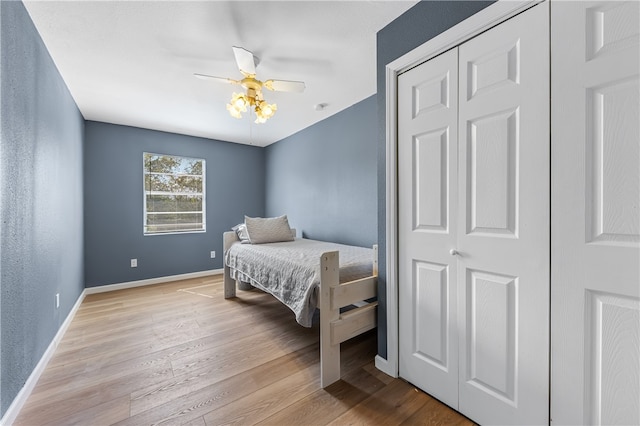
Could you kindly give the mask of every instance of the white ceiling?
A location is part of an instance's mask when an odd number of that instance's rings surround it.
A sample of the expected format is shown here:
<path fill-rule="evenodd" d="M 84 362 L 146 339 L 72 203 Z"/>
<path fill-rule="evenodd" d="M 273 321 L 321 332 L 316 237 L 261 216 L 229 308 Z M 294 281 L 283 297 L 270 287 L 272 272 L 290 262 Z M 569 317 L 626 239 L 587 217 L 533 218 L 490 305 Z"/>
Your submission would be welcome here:
<path fill-rule="evenodd" d="M 376 93 L 376 32 L 415 4 L 417 0 L 393 1 L 39 1 L 24 1 L 25 5 L 53 59 L 85 119 L 165 131 L 260 146 L 265 146 L 291 135 Z M 247 113 L 240 119 L 232 118 L 225 109 L 233 91 L 240 91 L 241 87 L 194 78 L 193 73 L 241 79 L 232 50 L 233 45 L 245 47 L 261 59 L 256 73 L 258 79 L 302 80 L 306 83 L 305 93 L 264 92 L 265 101 L 279 105 L 276 115 L 265 124 L 255 124 Z M 314 106 L 321 103 L 329 104 L 324 111 L 315 111 Z"/>

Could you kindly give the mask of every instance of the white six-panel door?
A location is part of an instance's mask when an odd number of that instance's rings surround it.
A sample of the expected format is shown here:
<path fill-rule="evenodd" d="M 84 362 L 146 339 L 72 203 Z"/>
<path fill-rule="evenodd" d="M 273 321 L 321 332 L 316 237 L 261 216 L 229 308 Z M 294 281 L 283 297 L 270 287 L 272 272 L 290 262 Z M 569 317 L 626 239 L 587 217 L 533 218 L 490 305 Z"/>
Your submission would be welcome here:
<path fill-rule="evenodd" d="M 640 425 L 640 96 L 639 76 L 640 60 L 640 2 L 567 2 L 552 2 L 552 172 L 552 228 L 552 383 L 551 413 L 553 424 L 603 424 Z"/>
<path fill-rule="evenodd" d="M 460 361 L 459 410 L 482 424 L 543 424 L 548 422 L 549 379 L 550 239 L 549 3 L 534 7 L 460 46 L 459 159 L 458 296 Z"/>
<path fill-rule="evenodd" d="M 402 346 L 399 359 L 400 374 L 416 385 L 453 407 L 457 407 L 458 392 L 457 275 L 456 259 L 448 253 L 455 247 L 457 234 L 457 163 L 458 53 L 456 48 L 400 76 L 398 83 L 399 133 L 398 143 L 399 181 L 399 280 L 403 284 L 399 291 L 400 319 L 399 340 Z"/>
<path fill-rule="evenodd" d="M 400 375 L 480 423 L 548 423 L 549 317 L 549 74 L 548 3 L 535 7 L 464 44 L 398 77 L 399 313 Z"/>

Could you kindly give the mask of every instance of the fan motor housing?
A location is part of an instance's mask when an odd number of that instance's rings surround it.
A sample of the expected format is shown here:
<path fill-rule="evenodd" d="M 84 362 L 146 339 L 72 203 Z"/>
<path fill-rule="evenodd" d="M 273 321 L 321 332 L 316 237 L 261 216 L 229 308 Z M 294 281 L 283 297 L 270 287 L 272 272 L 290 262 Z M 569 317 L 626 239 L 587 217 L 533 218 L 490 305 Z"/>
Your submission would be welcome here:
<path fill-rule="evenodd" d="M 248 90 L 253 90 L 258 93 L 261 91 L 262 86 L 262 82 L 252 77 L 247 77 L 242 80 L 241 80 L 240 84 Z"/>

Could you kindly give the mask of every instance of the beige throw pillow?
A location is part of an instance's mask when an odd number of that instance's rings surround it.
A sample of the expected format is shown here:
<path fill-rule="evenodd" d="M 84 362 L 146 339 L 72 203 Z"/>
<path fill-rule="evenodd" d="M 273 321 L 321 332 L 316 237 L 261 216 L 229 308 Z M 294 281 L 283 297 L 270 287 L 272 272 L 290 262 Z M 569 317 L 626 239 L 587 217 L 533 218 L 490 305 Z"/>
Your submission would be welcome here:
<path fill-rule="evenodd" d="M 245 216 L 245 223 L 251 244 L 257 244 L 279 242 L 290 241 L 294 240 L 291 229 L 288 222 L 287 215 L 271 218 L 254 218 Z"/>

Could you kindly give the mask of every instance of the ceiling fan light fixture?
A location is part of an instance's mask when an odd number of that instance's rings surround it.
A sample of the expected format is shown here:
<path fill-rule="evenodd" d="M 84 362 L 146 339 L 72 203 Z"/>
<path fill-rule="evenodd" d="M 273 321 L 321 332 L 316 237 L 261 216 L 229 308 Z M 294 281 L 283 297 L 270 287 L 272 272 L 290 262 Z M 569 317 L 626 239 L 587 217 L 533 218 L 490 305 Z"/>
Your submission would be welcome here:
<path fill-rule="evenodd" d="M 265 100 L 256 100 L 254 105 L 256 116 L 255 123 L 260 124 L 264 123 L 270 118 L 274 115 L 277 108 L 276 104 L 268 104 Z"/>
<path fill-rule="evenodd" d="M 227 109 L 232 117 L 237 118 L 242 118 L 241 112 L 234 107 L 233 105 L 229 104 L 227 104 Z"/>
<path fill-rule="evenodd" d="M 253 106 L 256 117 L 255 123 L 261 124 L 265 122 L 274 115 L 277 109 L 277 105 L 267 103 L 262 97 L 261 91 L 249 87 L 246 94 L 238 93 L 233 93 L 230 103 L 226 107 L 232 117 L 237 118 L 242 118 L 242 112 L 247 112 L 247 108 Z"/>
<path fill-rule="evenodd" d="M 297 92 L 303 92 L 305 88 L 304 82 L 299 81 L 277 80 L 268 80 L 264 82 L 256 79 L 255 67 L 258 63 L 258 59 L 248 50 L 241 47 L 234 46 L 233 49 L 237 65 L 240 71 L 244 76 L 243 80 L 238 80 L 195 73 L 196 78 L 209 79 L 222 82 L 241 85 L 246 91 L 246 93 L 233 93 L 231 100 L 226 107 L 232 117 L 237 118 L 242 118 L 242 113 L 253 107 L 256 117 L 255 123 L 265 123 L 269 118 L 273 117 L 277 109 L 277 105 L 267 103 L 262 96 L 262 88 L 265 87 L 270 90 L 274 91 Z"/>
<path fill-rule="evenodd" d="M 272 117 L 275 113 L 277 109 L 277 105 L 275 104 L 268 104 L 266 101 L 262 100 L 259 104 L 259 108 L 261 112 L 262 115 L 267 119 Z"/>
<path fill-rule="evenodd" d="M 233 93 L 230 103 L 226 107 L 232 117 L 237 118 L 242 118 L 241 112 L 247 112 L 247 107 L 251 105 L 251 99 L 244 94 L 240 93 Z"/>
<path fill-rule="evenodd" d="M 245 95 L 241 93 L 233 93 L 232 95 L 231 104 L 233 108 L 240 112 L 246 112 L 247 108 L 250 104 L 250 102 L 249 98 Z"/>

